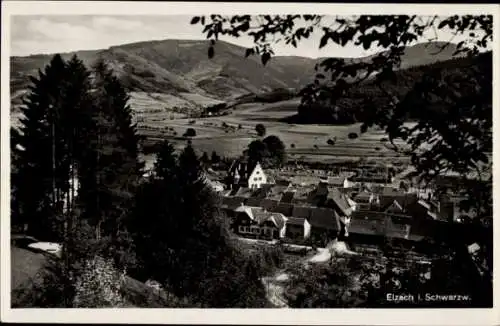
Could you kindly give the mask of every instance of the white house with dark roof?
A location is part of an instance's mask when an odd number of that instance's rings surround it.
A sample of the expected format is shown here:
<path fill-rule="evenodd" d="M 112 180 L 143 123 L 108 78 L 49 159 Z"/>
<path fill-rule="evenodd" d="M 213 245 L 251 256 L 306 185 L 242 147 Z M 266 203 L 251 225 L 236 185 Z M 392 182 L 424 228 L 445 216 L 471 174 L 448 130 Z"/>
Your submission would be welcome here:
<path fill-rule="evenodd" d="M 285 236 L 286 226 L 286 217 L 282 214 L 273 212 L 269 212 L 260 207 L 253 207 L 242 204 L 234 210 L 235 214 L 233 225 L 234 232 L 239 235 L 245 237 L 261 239 L 280 239 Z"/>
<path fill-rule="evenodd" d="M 244 159 L 234 160 L 228 172 L 228 177 L 229 187 L 233 189 L 240 187 L 247 187 L 251 189 L 256 189 L 260 188 L 265 184 L 274 183 L 274 179 L 267 175 L 259 162 L 253 163 L 253 164 L 247 160 Z"/>
<path fill-rule="evenodd" d="M 261 188 L 262 185 L 267 184 L 268 180 L 268 178 L 262 167 L 259 162 L 257 163 L 250 174 L 248 178 L 248 187 L 252 189 Z"/>

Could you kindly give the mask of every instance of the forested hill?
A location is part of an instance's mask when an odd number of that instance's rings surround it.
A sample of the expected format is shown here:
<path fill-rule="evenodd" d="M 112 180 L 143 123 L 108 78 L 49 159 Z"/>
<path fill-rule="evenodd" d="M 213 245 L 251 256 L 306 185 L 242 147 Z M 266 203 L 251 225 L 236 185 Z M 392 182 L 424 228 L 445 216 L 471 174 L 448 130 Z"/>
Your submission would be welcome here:
<path fill-rule="evenodd" d="M 375 109 L 384 109 L 394 97 L 401 100 L 426 76 L 431 76 L 445 83 L 461 83 L 459 87 L 461 96 L 467 95 L 468 90 L 467 85 L 462 85 L 467 76 L 473 73 L 473 71 L 486 65 L 491 67 L 492 53 L 488 52 L 472 58 L 455 58 L 430 64 L 410 67 L 396 72 L 395 80 L 385 82 L 379 86 L 375 80 L 368 80 L 356 87 L 350 89 L 346 95 L 339 99 L 333 104 L 329 102 L 317 103 L 299 106 L 297 115 L 290 117 L 287 121 L 295 123 L 349 124 L 366 120 L 366 114 L 370 114 Z M 417 112 L 409 110 L 409 119 Z M 439 110 L 444 109 L 437 105 L 435 109 Z M 459 77 L 463 82 L 456 81 Z"/>
<path fill-rule="evenodd" d="M 258 56 L 245 57 L 245 48 L 229 43 L 220 41 L 215 44 L 215 56 L 209 60 L 207 53 L 209 45 L 208 41 L 183 40 L 162 40 L 120 45 L 101 50 L 81 51 L 62 54 L 63 59 L 67 59 L 75 54 L 89 67 L 97 58 L 103 58 L 111 66 L 127 88 L 132 91 L 171 94 L 175 95 L 181 93 L 195 94 L 226 101 L 247 94 L 265 93 L 277 88 L 298 89 L 311 82 L 315 74 L 314 67 L 322 58 L 317 59 L 293 56 L 274 56 L 265 67 Z M 34 55 L 25 57 L 12 57 L 10 65 L 11 69 L 11 90 L 13 99 L 20 96 L 29 84 L 29 76 L 34 75 L 49 62 L 52 55 Z M 442 42 L 421 43 L 407 48 L 402 58 L 402 68 L 429 64 L 450 59 L 456 48 L 455 44 L 450 44 L 444 48 Z M 359 58 L 366 61 L 368 58 Z"/>

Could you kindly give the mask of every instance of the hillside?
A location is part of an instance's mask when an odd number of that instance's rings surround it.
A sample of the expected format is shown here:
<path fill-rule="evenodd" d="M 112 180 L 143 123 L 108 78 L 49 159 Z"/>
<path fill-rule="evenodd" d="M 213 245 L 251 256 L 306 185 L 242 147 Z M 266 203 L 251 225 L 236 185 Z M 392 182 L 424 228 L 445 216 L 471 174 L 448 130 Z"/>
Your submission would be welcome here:
<path fill-rule="evenodd" d="M 351 124 L 361 121 L 365 121 L 374 112 L 374 108 L 379 109 L 386 107 L 391 99 L 388 95 L 394 96 L 401 100 L 421 81 L 424 76 L 437 76 L 442 81 L 457 80 L 457 77 L 474 76 L 477 69 L 488 69 L 491 65 L 492 55 L 490 51 L 471 58 L 465 57 L 456 57 L 451 59 L 414 66 L 408 66 L 396 72 L 394 81 L 384 81 L 380 86 L 373 80 L 366 80 L 360 86 L 351 89 L 333 104 L 328 101 L 299 105 L 297 115 L 283 119 L 290 123 Z M 411 101 L 407 99 L 407 107 L 410 120 L 418 115 L 417 98 L 412 97 Z M 461 96 L 471 93 L 471 85 L 462 85 L 461 90 Z M 448 110 L 444 103 L 435 104 L 435 110 Z"/>
<path fill-rule="evenodd" d="M 53 292 L 55 287 L 51 288 L 46 282 L 49 280 L 57 280 L 57 276 L 54 272 L 53 266 L 54 262 L 52 257 L 43 253 L 37 253 L 11 246 L 11 291 L 12 289 L 11 301 L 12 307 L 41 307 L 50 306 L 58 301 L 54 295 L 60 295 L 58 291 Z M 189 307 L 185 302 L 162 290 L 159 291 L 149 287 L 143 283 L 127 276 L 124 280 L 121 289 L 127 307 L 157 308 L 174 307 Z"/>
<path fill-rule="evenodd" d="M 127 44 L 94 51 L 80 51 L 61 54 L 66 60 L 75 54 L 89 66 L 98 58 L 104 58 L 113 68 L 130 90 L 135 92 L 168 94 L 185 99 L 181 94 L 197 94 L 206 100 L 223 101 L 250 93 L 265 93 L 277 88 L 299 89 L 314 77 L 314 66 L 320 59 L 291 56 L 278 56 L 273 58 L 267 66 L 263 66 L 257 56 L 244 57 L 245 48 L 229 43 L 220 41 L 215 44 L 215 56 L 210 60 L 207 55 L 208 41 L 178 40 L 162 40 Z M 33 55 L 25 57 L 12 57 L 10 65 L 11 69 L 11 91 L 14 101 L 18 101 L 21 93 L 29 84 L 28 76 L 36 74 L 37 70 L 44 67 L 49 61 L 52 55 Z M 403 57 L 402 68 L 429 64 L 451 58 L 455 45 L 453 44 L 437 54 L 442 43 L 425 43 L 409 47 Z M 367 60 L 371 57 L 359 59 Z"/>

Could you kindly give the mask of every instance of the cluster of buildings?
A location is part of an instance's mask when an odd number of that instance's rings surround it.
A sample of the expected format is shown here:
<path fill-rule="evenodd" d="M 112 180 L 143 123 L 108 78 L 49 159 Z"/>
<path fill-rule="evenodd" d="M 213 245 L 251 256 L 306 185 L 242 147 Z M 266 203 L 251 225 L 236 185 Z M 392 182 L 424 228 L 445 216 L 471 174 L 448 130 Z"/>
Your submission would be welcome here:
<path fill-rule="evenodd" d="M 435 198 L 427 191 L 417 191 L 408 186 L 394 186 L 387 180 L 371 180 L 366 175 L 361 183 L 355 175 L 319 176 L 316 183 L 305 184 L 292 178 L 275 179 L 266 172 L 259 163 L 253 163 L 243 160 L 235 160 L 230 168 L 224 186 L 219 184 L 217 189 L 221 196 L 220 207 L 230 219 L 233 231 L 242 237 L 271 240 L 277 239 L 293 243 L 324 243 L 337 237 L 362 238 L 374 240 L 390 238 L 405 241 L 419 241 L 427 237 L 433 237 L 433 233 L 437 230 L 436 226 L 453 222 L 456 215 L 456 204 L 444 198 Z"/>

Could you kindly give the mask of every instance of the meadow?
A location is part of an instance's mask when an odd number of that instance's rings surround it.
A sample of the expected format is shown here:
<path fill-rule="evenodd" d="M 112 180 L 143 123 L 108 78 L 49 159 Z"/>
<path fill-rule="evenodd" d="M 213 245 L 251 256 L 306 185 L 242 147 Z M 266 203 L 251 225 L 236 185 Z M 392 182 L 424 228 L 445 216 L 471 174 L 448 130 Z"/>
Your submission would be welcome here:
<path fill-rule="evenodd" d="M 193 145 L 199 153 L 216 151 L 220 155 L 231 157 L 238 157 L 251 141 L 259 138 L 254 128 L 257 124 L 262 123 L 266 128 L 266 135 L 276 135 L 282 140 L 286 147 L 289 160 L 325 162 L 338 162 L 362 159 L 392 162 L 397 161 L 408 161 L 407 157 L 402 156 L 384 145 L 385 134 L 383 130 L 370 129 L 364 134 L 360 134 L 360 124 L 346 125 L 309 125 L 289 124 L 279 120 L 296 113 L 299 100 L 295 99 L 274 103 L 248 103 L 236 105 L 228 115 L 193 119 L 186 116 L 180 117 L 176 115 L 173 119 L 167 110 L 150 114 L 143 111 L 136 111 L 139 133 L 150 140 L 168 139 L 179 148 L 184 147 L 188 140 L 182 136 L 188 127 L 196 130 L 196 136 L 190 138 Z M 353 132 L 358 134 L 358 138 L 352 140 L 347 136 Z M 333 145 L 327 143 L 329 139 L 336 141 Z"/>

